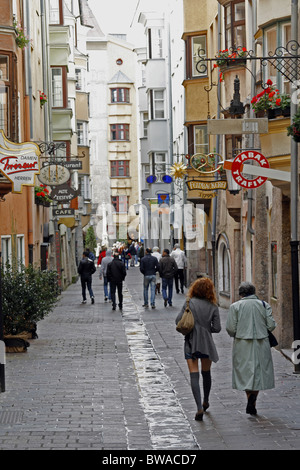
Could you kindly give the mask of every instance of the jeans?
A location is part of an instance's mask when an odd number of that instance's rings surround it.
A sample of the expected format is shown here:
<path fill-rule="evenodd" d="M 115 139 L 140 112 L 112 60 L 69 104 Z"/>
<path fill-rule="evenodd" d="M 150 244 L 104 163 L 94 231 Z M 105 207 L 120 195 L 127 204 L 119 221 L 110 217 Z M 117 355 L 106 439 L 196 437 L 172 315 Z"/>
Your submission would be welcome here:
<path fill-rule="evenodd" d="M 112 305 L 114 307 L 116 307 L 116 288 L 118 292 L 119 308 L 122 308 L 123 298 L 122 289 L 123 285 L 122 281 L 118 283 L 110 282 L 110 289 L 111 293 Z"/>
<path fill-rule="evenodd" d="M 90 298 L 94 297 L 93 291 L 92 288 L 92 276 L 88 276 L 90 277 L 81 277 L 82 294 L 83 300 L 86 300 L 86 287 L 87 287 L 89 292 Z"/>
<path fill-rule="evenodd" d="M 104 276 L 104 292 L 105 298 L 109 298 L 107 299 L 111 300 L 110 285 L 110 284 L 107 279 L 107 276 Z"/>
<path fill-rule="evenodd" d="M 184 270 L 182 269 L 178 269 L 178 270 L 174 277 L 175 279 L 175 284 L 176 292 L 179 292 L 179 285 L 178 280 L 180 281 L 180 285 L 181 291 L 182 293 L 184 290 Z"/>
<path fill-rule="evenodd" d="M 169 305 L 173 304 L 172 303 L 173 284 L 173 276 L 172 278 L 165 279 L 167 278 L 162 278 L 162 295 L 164 300 L 168 300 Z M 167 295 L 167 291 L 168 289 L 168 293 Z"/>
<path fill-rule="evenodd" d="M 148 305 L 148 290 L 150 284 L 151 294 L 151 305 L 154 305 L 155 303 L 155 297 L 156 279 L 156 275 L 145 275 L 144 278 L 144 304 L 147 305 Z"/>

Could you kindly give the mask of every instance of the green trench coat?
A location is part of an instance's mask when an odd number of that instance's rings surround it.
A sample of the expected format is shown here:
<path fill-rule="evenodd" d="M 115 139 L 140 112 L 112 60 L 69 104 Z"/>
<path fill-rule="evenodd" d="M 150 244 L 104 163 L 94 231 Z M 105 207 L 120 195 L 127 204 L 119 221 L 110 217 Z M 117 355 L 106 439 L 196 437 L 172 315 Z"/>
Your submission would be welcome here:
<path fill-rule="evenodd" d="M 272 331 L 276 327 L 276 323 L 272 315 L 272 310 L 269 304 L 265 302 L 265 306 L 255 295 L 250 295 L 232 304 L 230 307 L 226 324 L 226 329 L 229 335 L 234 337 L 232 356 L 232 388 L 239 390 L 251 390 L 256 391 L 274 388 L 274 373 L 272 357 L 268 336 L 268 331 Z"/>

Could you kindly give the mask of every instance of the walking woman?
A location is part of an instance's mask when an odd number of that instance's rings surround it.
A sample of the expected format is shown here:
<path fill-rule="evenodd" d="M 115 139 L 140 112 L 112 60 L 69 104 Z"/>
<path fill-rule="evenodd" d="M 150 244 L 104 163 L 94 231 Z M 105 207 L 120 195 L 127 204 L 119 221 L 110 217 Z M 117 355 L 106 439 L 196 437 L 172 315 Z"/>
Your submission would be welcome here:
<path fill-rule="evenodd" d="M 257 415 L 256 404 L 257 396 L 260 390 L 270 389 L 274 388 L 274 373 L 271 349 L 268 336 L 268 331 L 272 331 L 276 327 L 276 323 L 272 315 L 272 310 L 269 304 L 258 299 L 255 293 L 255 286 L 248 282 L 242 282 L 239 288 L 239 294 L 241 299 L 230 306 L 226 325 L 226 329 L 229 335 L 234 338 L 232 354 L 232 388 L 245 391 L 247 396 L 247 402 L 246 413 L 253 415 Z"/>
<path fill-rule="evenodd" d="M 185 336 L 184 347 L 185 356 L 190 374 L 190 380 L 192 392 L 197 406 L 197 412 L 194 419 L 201 421 L 203 420 L 203 412 L 207 410 L 209 406 L 209 396 L 211 388 L 211 364 L 218 361 L 219 357 L 212 337 L 212 333 L 217 333 L 221 331 L 220 319 L 213 282 L 208 278 L 199 278 L 190 286 L 187 297 L 190 299 L 189 305 L 194 317 L 195 324 L 192 332 Z M 204 399 L 202 404 L 201 399 L 199 365 L 197 360 L 201 359 L 201 372 L 203 383 Z M 180 320 L 186 307 L 186 302 L 176 319 L 176 325 Z"/>

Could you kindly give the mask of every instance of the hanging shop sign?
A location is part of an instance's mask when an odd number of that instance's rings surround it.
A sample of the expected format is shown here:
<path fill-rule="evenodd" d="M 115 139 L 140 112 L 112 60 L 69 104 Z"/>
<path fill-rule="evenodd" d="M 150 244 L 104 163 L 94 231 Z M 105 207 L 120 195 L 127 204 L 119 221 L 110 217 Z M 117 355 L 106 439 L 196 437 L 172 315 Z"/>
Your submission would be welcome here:
<path fill-rule="evenodd" d="M 61 165 L 54 164 L 50 164 L 42 168 L 40 173 L 38 177 L 41 183 L 51 186 L 57 186 L 65 183 L 69 180 L 70 176 L 70 172 L 68 169 Z"/>
<path fill-rule="evenodd" d="M 190 164 L 193 169 L 205 176 L 213 175 L 221 172 L 223 168 L 222 163 L 222 158 L 219 154 L 213 153 L 207 154 L 199 153 L 195 153 L 190 159 Z M 216 161 L 220 162 L 216 166 Z"/>
<path fill-rule="evenodd" d="M 164 204 L 168 204 L 169 206 L 170 200 L 170 194 L 162 193 L 164 194 L 157 194 L 158 199 L 157 202 L 159 205 Z"/>
<path fill-rule="evenodd" d="M 70 160 L 66 161 L 60 161 L 59 164 L 70 170 L 81 170 L 82 168 L 82 161 L 78 160 Z M 44 167 L 52 164 L 54 163 L 48 162 L 44 162 L 42 166 Z"/>
<path fill-rule="evenodd" d="M 227 188 L 227 180 L 204 181 L 195 180 L 188 180 L 187 183 L 189 190 L 194 190 L 209 191 L 221 189 L 226 190 Z"/>
<path fill-rule="evenodd" d="M 40 151 L 38 145 L 30 142 L 26 142 L 18 144 L 10 141 L 6 138 L 2 130 L 0 130 L 0 171 L 12 184 L 12 193 L 21 193 L 22 185 L 29 186 L 34 186 L 35 175 L 39 174 L 40 169 L 39 166 L 39 161 Z"/>
<path fill-rule="evenodd" d="M 242 187 L 248 189 L 257 188 L 261 186 L 266 182 L 267 178 L 266 176 L 258 176 L 254 179 L 248 179 L 244 177 L 242 173 L 244 170 L 246 165 L 244 165 L 248 160 L 255 162 L 259 164 L 260 168 L 265 169 L 269 169 L 269 163 L 267 159 L 260 153 L 256 151 L 245 151 L 240 154 L 233 160 L 231 168 L 232 176 L 236 183 Z"/>
<path fill-rule="evenodd" d="M 74 217 L 75 211 L 74 209 L 69 208 L 65 208 L 63 209 L 54 209 L 53 211 L 53 215 L 56 217 L 64 217 L 62 218 Z"/>
<path fill-rule="evenodd" d="M 51 191 L 51 199 L 52 199 L 58 203 L 63 204 L 68 203 L 73 199 L 77 197 L 80 193 L 80 191 L 74 189 L 68 186 L 68 184 L 63 184 L 56 187 L 56 188 Z"/>

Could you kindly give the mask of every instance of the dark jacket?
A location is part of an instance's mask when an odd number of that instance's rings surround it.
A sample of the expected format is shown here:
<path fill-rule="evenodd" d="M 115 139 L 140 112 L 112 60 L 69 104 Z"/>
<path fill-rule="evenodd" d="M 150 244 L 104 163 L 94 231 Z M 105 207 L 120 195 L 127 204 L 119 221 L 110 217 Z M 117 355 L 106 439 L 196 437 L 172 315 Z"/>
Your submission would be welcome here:
<path fill-rule="evenodd" d="M 174 276 L 178 270 L 177 264 L 174 258 L 169 255 L 165 255 L 167 256 L 162 256 L 162 257 L 159 262 L 159 271 L 161 278 L 169 279 L 173 277 L 175 277 Z"/>
<path fill-rule="evenodd" d="M 140 264 L 140 271 L 146 276 L 151 275 L 155 275 L 158 270 L 158 259 L 150 254 L 147 254 L 141 259 Z"/>
<path fill-rule="evenodd" d="M 126 269 L 124 264 L 120 259 L 116 258 L 112 260 L 112 262 L 108 264 L 107 269 L 106 276 L 107 274 L 107 280 L 115 284 L 121 283 L 125 278 L 126 276 Z"/>
<path fill-rule="evenodd" d="M 86 278 L 85 279 L 92 275 L 96 270 L 96 268 L 93 261 L 88 258 L 83 258 L 80 262 L 78 268 L 78 272 L 82 278 Z"/>

